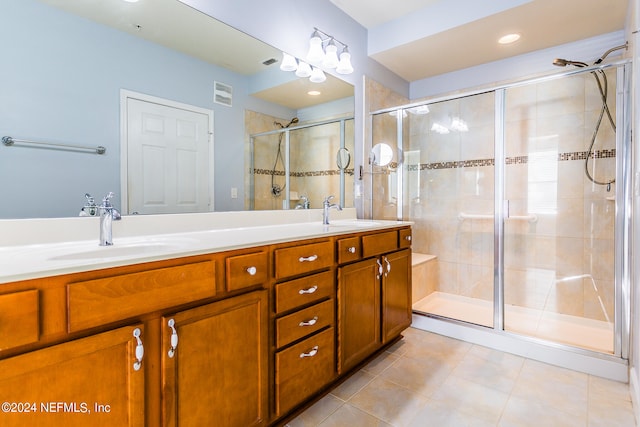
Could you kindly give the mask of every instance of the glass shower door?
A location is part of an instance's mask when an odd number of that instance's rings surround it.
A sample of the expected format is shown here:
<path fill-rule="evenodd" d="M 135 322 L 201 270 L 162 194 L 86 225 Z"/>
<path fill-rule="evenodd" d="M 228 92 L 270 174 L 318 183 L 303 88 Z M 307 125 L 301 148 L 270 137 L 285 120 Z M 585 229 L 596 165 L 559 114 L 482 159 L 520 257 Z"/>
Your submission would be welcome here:
<path fill-rule="evenodd" d="M 598 126 L 598 119 L 602 110 L 602 98 L 595 80 L 596 73 L 584 73 L 506 89 L 505 102 L 505 149 L 504 294 L 504 330 L 607 353 L 614 351 L 614 241 L 616 174 L 616 142 L 615 131 L 606 113 Z M 614 122 L 616 105 L 616 69 L 608 69 L 607 74 L 608 90 L 607 103 Z"/>
<path fill-rule="evenodd" d="M 445 317 L 485 326 L 492 327 L 494 323 L 494 150 L 495 107 L 493 93 L 483 93 L 457 99 L 406 109 L 402 134 L 404 158 L 402 187 L 404 195 L 403 217 L 413 222 L 413 311 Z"/>

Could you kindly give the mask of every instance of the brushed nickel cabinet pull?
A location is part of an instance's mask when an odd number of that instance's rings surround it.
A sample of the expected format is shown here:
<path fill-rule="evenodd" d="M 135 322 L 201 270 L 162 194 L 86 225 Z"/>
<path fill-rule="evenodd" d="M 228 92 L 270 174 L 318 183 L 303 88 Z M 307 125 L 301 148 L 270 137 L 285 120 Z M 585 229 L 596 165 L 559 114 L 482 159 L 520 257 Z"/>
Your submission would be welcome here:
<path fill-rule="evenodd" d="M 317 260 L 318 258 L 318 256 L 316 255 L 312 255 L 308 257 L 301 257 L 299 258 L 299 262 L 312 262 Z"/>
<path fill-rule="evenodd" d="M 143 343 L 140 337 L 141 335 L 141 330 L 138 328 L 134 328 L 133 335 L 137 342 L 135 350 L 135 354 L 136 360 L 133 365 L 134 370 L 137 371 L 141 369 L 144 352 L 144 348 Z"/>
<path fill-rule="evenodd" d="M 169 319 L 167 324 L 171 328 L 172 332 L 170 340 L 170 348 L 168 351 L 168 356 L 173 359 L 178 343 L 178 336 L 177 332 L 175 328 L 175 320 L 173 319 Z"/>
<path fill-rule="evenodd" d="M 310 288 L 306 289 L 303 289 L 299 290 L 299 294 L 303 295 L 304 294 L 311 294 L 317 291 L 318 287 L 319 286 L 315 285 Z"/>
<path fill-rule="evenodd" d="M 307 321 L 303 321 L 299 323 L 299 326 L 302 327 L 308 326 L 312 326 L 317 323 L 318 319 L 318 316 L 314 316 L 313 318 Z"/>
<path fill-rule="evenodd" d="M 309 352 L 304 352 L 300 354 L 300 358 L 311 357 L 315 356 L 318 352 L 319 346 L 315 345 Z"/>

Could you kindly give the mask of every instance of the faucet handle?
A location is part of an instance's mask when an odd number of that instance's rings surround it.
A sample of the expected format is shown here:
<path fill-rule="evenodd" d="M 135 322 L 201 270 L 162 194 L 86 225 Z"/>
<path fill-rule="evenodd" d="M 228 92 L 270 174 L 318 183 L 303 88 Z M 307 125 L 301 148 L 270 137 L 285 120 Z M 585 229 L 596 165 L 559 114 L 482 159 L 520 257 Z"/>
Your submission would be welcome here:
<path fill-rule="evenodd" d="M 330 199 L 331 201 L 334 197 L 334 195 L 330 195 L 325 198 L 323 203 L 328 204 L 330 203 Z"/>
<path fill-rule="evenodd" d="M 113 192 L 109 192 L 103 199 L 103 207 L 110 207 L 111 205 L 110 200 L 114 197 L 114 193 Z"/>

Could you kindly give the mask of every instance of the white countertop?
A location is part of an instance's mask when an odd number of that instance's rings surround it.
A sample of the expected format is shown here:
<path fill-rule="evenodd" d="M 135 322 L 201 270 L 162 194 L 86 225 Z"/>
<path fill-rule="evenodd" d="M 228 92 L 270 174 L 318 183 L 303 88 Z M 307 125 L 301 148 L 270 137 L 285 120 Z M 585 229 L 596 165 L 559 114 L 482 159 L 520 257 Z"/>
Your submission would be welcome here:
<path fill-rule="evenodd" d="M 3 236 L 0 251 L 0 284 L 10 282 L 181 257 L 211 253 L 262 245 L 395 227 L 412 223 L 399 221 L 355 220 L 355 211 L 331 212 L 334 218 L 328 226 L 323 225 L 321 220 L 313 220 L 318 213 L 312 210 L 301 213 L 266 213 L 254 212 L 191 214 L 162 216 L 126 217 L 114 223 L 113 246 L 98 246 L 99 223 L 97 218 L 76 218 L 41 220 L 0 220 L 0 236 Z M 53 227 L 50 233 L 47 227 Z"/>

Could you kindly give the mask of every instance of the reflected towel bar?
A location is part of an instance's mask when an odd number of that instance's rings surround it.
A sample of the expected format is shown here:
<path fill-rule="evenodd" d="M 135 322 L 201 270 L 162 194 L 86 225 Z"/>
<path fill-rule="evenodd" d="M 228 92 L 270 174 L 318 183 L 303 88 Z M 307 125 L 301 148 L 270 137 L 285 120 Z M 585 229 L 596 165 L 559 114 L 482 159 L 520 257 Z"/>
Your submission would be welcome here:
<path fill-rule="evenodd" d="M 11 146 L 15 143 L 35 144 L 39 145 L 43 145 L 73 150 L 88 150 L 94 152 L 98 154 L 103 154 L 106 152 L 106 148 L 102 146 L 94 147 L 82 146 L 66 144 L 59 143 L 43 142 L 34 141 L 18 139 L 13 138 L 9 136 L 3 136 L 2 139 L 2 143 L 6 146 Z"/>
<path fill-rule="evenodd" d="M 464 221 L 466 219 L 494 219 L 494 215 L 479 214 L 475 214 L 459 213 L 458 218 L 460 221 Z M 520 220 L 526 220 L 530 222 L 537 222 L 538 217 L 534 214 L 530 215 L 517 216 L 517 215 L 509 216 L 505 219 Z"/>

